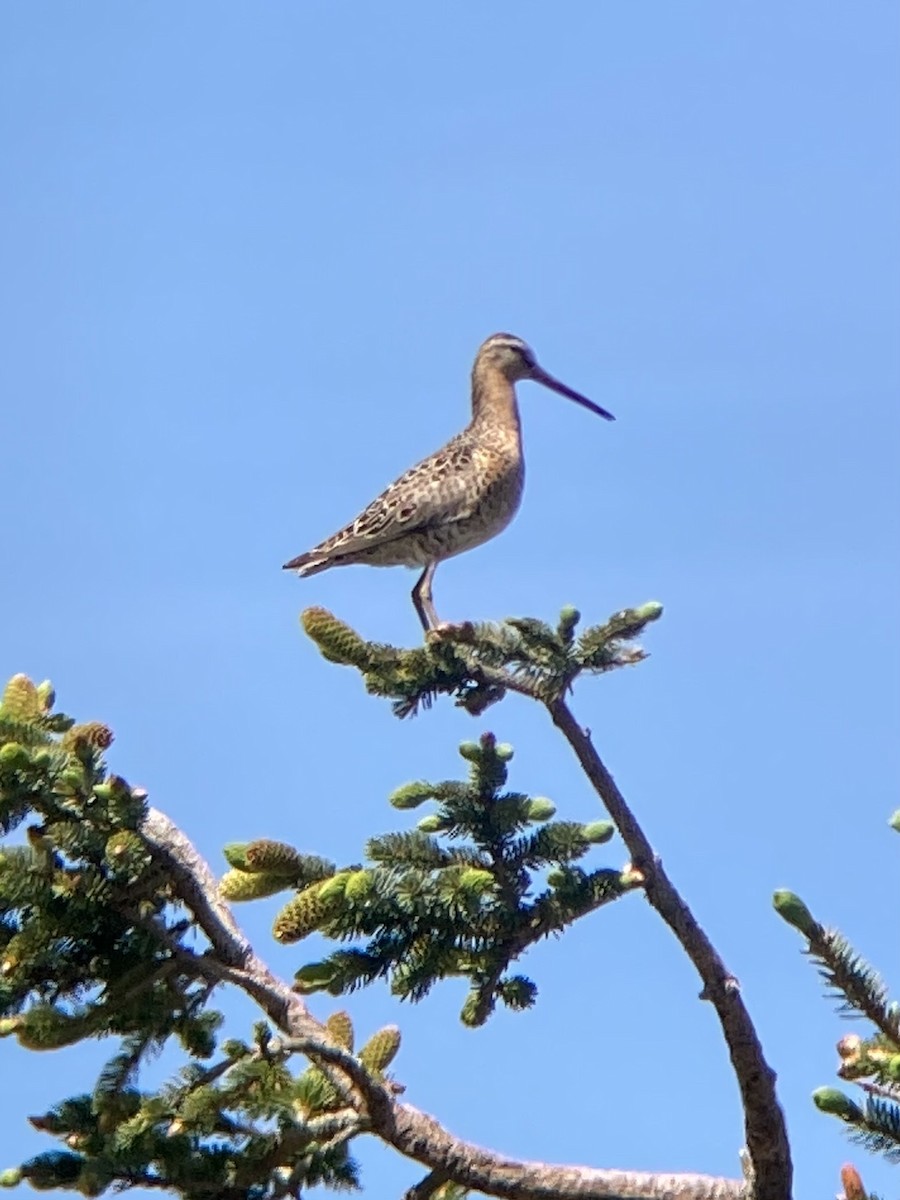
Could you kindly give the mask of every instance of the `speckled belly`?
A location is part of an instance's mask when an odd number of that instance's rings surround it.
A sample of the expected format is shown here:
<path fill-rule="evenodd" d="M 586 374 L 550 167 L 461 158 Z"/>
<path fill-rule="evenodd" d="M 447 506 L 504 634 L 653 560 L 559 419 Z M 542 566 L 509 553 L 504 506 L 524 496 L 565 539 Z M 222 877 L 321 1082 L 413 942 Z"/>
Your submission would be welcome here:
<path fill-rule="evenodd" d="M 402 565 L 414 567 L 455 556 L 480 545 L 502 532 L 515 516 L 521 501 L 524 482 L 524 470 L 521 463 L 517 463 L 480 488 L 474 505 L 463 516 L 435 521 L 427 527 L 411 531 L 405 536 L 365 552 L 365 558 L 373 565 Z"/>
<path fill-rule="evenodd" d="M 471 515 L 434 530 L 435 544 L 441 548 L 440 558 L 450 557 L 480 545 L 496 536 L 506 528 L 516 514 L 521 501 L 525 473 L 520 470 L 498 480 L 486 489 L 477 506 Z"/>

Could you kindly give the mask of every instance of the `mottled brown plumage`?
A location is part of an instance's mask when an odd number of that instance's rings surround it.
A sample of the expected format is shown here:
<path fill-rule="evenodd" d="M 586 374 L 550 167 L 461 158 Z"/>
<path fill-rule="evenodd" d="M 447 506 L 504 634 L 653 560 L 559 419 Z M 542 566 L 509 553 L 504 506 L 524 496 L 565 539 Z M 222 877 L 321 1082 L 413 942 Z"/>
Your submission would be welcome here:
<path fill-rule="evenodd" d="M 493 334 L 480 346 L 472 372 L 472 419 L 468 427 L 435 453 L 406 472 L 373 501 L 354 521 L 312 549 L 284 564 L 304 577 L 337 566 L 366 563 L 370 565 L 424 567 L 411 596 L 425 631 L 439 626 L 430 590 L 437 563 L 485 542 L 502 531 L 515 515 L 520 503 L 525 477 L 515 382 L 530 378 L 611 420 L 613 415 L 554 379 L 539 366 L 529 346 L 512 334 Z"/>

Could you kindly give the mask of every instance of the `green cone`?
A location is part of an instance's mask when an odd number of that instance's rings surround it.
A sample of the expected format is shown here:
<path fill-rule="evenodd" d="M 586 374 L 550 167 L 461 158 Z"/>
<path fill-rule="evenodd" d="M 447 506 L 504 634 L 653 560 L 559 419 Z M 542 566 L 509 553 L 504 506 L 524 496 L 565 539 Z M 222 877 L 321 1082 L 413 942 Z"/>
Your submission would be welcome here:
<path fill-rule="evenodd" d="M 373 887 L 373 876 L 370 870 L 363 869 L 350 873 L 344 888 L 344 895 L 348 902 L 352 903 L 361 901 L 371 894 Z"/>
<path fill-rule="evenodd" d="M 367 1042 L 360 1052 L 359 1059 L 371 1072 L 382 1073 L 392 1061 L 398 1052 L 401 1041 L 401 1036 L 399 1028 L 395 1026 L 387 1026 L 375 1033 Z"/>
<path fill-rule="evenodd" d="M 602 820 L 589 823 L 583 826 L 583 834 L 586 840 L 594 844 L 602 844 L 609 841 L 613 836 L 615 832 L 615 827 L 611 822 Z"/>
<path fill-rule="evenodd" d="M 527 802 L 526 808 L 526 816 L 528 821 L 538 823 L 544 822 L 550 820 L 555 814 L 557 810 L 555 805 L 549 798 L 543 797 L 536 797 Z"/>
<path fill-rule="evenodd" d="M 42 705 L 36 688 L 32 681 L 24 674 L 17 674 L 11 678 L 4 689 L 1 703 L 4 714 L 22 722 L 28 722 L 34 720 L 41 715 Z"/>
<path fill-rule="evenodd" d="M 295 848 L 285 843 L 268 839 L 258 839 L 248 844 L 245 849 L 246 869 L 255 872 L 269 872 L 294 877 L 298 874 L 302 866 L 301 857 Z"/>
<path fill-rule="evenodd" d="M 0 749 L 0 769 L 19 770 L 29 765 L 31 758 L 28 749 L 17 742 L 6 742 Z"/>
<path fill-rule="evenodd" d="M 305 631 L 318 646 L 324 657 L 336 663 L 364 668 L 368 665 L 371 657 L 368 645 L 353 629 L 338 619 L 326 609 L 319 607 L 305 609 L 301 616 L 301 622 Z"/>
<path fill-rule="evenodd" d="M 404 785 L 395 790 L 389 797 L 389 801 L 393 807 L 403 810 L 415 808 L 433 796 L 433 786 L 423 781 L 416 781 Z"/>
<path fill-rule="evenodd" d="M 316 929 L 327 914 L 329 906 L 321 897 L 321 884 L 313 884 L 294 897 L 278 914 L 273 925 L 273 937 L 282 944 L 288 944 L 301 940 Z"/>
<path fill-rule="evenodd" d="M 230 867 L 243 871 L 247 871 L 247 865 L 246 852 L 250 843 L 236 842 L 227 844 L 223 849 L 223 854 Z"/>
<path fill-rule="evenodd" d="M 263 872 L 250 872 L 234 869 L 225 873 L 219 882 L 219 891 L 222 898 L 230 902 L 245 902 L 275 895 L 290 886 L 288 881 L 281 875 Z"/>
<path fill-rule="evenodd" d="M 352 1022 L 348 1013 L 343 1010 L 330 1014 L 325 1023 L 326 1027 L 334 1041 L 346 1049 L 352 1052 L 354 1041 L 354 1032 Z"/>
<path fill-rule="evenodd" d="M 812 1097 L 816 1106 L 821 1111 L 838 1117 L 844 1121 L 854 1123 L 862 1120 L 864 1115 L 862 1109 L 840 1090 L 832 1087 L 822 1087 L 815 1090 Z"/>
<path fill-rule="evenodd" d="M 821 927 L 815 920 L 804 902 L 794 893 L 784 888 L 775 892 L 773 896 L 773 905 L 778 913 L 790 924 L 796 928 L 809 939 L 817 938 L 821 933 Z"/>

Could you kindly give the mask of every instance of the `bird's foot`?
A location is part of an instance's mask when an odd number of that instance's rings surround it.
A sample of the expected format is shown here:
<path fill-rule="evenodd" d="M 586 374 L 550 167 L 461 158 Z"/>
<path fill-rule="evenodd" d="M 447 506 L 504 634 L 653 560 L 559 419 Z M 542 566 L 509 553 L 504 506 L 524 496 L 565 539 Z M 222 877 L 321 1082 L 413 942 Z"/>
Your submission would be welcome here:
<path fill-rule="evenodd" d="M 441 621 L 428 630 L 425 635 L 426 641 L 430 643 L 447 642 L 463 642 L 471 644 L 475 639 L 475 628 L 471 621 L 456 623 Z"/>

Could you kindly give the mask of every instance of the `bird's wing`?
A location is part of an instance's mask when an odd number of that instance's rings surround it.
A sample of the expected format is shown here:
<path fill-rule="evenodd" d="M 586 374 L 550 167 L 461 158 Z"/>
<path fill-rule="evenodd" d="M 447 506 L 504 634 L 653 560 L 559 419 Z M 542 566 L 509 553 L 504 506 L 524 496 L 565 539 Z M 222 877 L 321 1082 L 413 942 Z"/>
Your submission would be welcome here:
<path fill-rule="evenodd" d="M 351 523 L 315 548 L 311 555 L 342 555 L 385 544 L 437 524 L 451 523 L 467 518 L 474 510 L 478 499 L 472 484 L 472 472 L 477 469 L 476 452 L 471 446 L 449 444 L 444 450 L 411 468 L 387 488 Z"/>

